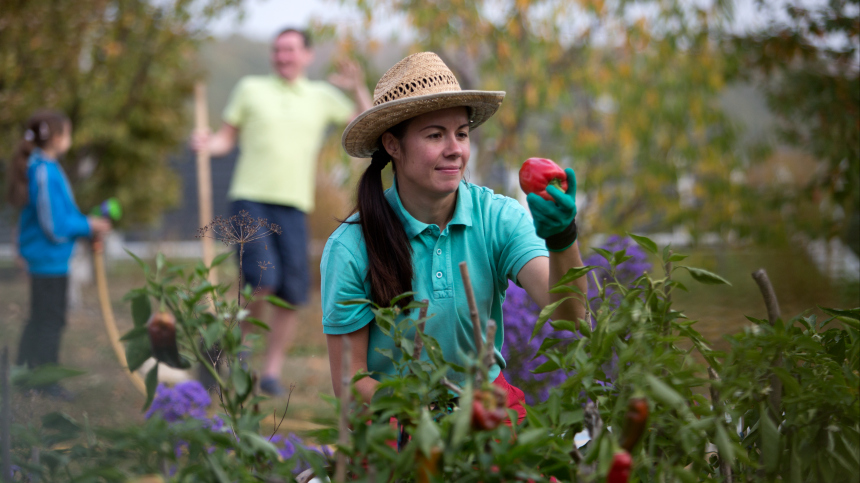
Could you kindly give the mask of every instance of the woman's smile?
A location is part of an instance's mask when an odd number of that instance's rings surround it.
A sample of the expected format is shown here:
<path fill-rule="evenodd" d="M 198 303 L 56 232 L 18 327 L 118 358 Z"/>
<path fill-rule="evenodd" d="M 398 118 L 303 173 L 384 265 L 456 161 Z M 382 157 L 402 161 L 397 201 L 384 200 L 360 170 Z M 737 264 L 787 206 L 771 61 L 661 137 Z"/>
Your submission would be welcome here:
<path fill-rule="evenodd" d="M 453 166 L 441 166 L 434 169 L 442 174 L 456 176 L 460 176 L 461 170 L 461 166 L 457 165 Z"/>

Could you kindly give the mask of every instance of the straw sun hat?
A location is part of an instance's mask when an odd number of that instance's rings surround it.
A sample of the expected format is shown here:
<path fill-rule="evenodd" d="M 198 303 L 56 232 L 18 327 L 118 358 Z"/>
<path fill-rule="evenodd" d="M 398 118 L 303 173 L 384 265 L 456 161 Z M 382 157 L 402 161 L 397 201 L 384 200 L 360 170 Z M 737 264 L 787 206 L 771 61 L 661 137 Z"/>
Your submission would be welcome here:
<path fill-rule="evenodd" d="M 458 82 L 452 72 L 436 54 L 431 52 L 423 52 L 410 55 L 397 63 L 382 76 L 374 90 L 373 107 L 360 114 L 346 128 L 342 137 L 342 144 L 346 152 L 353 157 L 368 158 L 378 149 L 378 139 L 388 129 L 403 121 L 428 112 L 458 106 L 469 107 L 470 129 L 474 129 L 491 117 L 499 107 L 505 95 L 504 91 L 491 91 L 461 90 Z"/>

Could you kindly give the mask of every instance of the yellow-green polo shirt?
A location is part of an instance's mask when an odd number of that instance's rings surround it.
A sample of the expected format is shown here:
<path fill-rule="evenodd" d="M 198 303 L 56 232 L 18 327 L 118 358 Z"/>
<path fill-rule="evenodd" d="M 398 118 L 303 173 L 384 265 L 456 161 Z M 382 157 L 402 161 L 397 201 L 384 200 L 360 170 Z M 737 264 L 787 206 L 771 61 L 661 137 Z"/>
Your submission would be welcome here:
<path fill-rule="evenodd" d="M 245 76 L 236 86 L 222 116 L 225 122 L 239 129 L 240 156 L 234 172 L 228 196 L 234 200 L 240 199 L 295 207 L 305 213 L 313 210 L 316 163 L 327 126 L 332 123 L 347 123 L 354 111 L 354 103 L 338 89 L 325 82 L 300 78 L 291 83 L 278 76 Z"/>
<path fill-rule="evenodd" d="M 504 336 L 502 308 L 509 280 L 516 281 L 521 268 L 535 257 L 548 256 L 544 241 L 536 235 L 532 219 L 518 202 L 505 196 L 494 194 L 492 190 L 462 181 L 459 186 L 454 214 L 444 231 L 434 224 L 429 225 L 415 219 L 403 206 L 395 186 L 385 191 L 385 197 L 402 222 L 411 246 L 414 275 L 412 286 L 416 300 L 429 299 L 428 314 L 433 315 L 426 323 L 425 331 L 440 343 L 445 360 L 460 365 L 464 365 L 466 355 L 475 352 L 473 327 L 458 265 L 463 261 L 467 262 L 480 318 L 484 325 L 490 317 L 499 325 L 494 342 L 496 363 L 491 368 L 489 378 L 494 381 L 505 364 L 501 352 Z M 338 302 L 356 299 L 370 299 L 370 287 L 367 277 L 368 259 L 360 224 L 343 223 L 328 239 L 321 261 L 321 295 L 324 334 L 348 334 L 370 324 L 367 370 L 377 373 L 373 377 L 395 373 L 395 367 L 389 358 L 379 351 L 389 352 L 400 358 L 400 350 L 376 325 L 369 305 L 342 305 Z M 414 328 L 406 337 L 414 338 Z M 348 221 L 355 221 L 359 215 L 351 216 Z"/>

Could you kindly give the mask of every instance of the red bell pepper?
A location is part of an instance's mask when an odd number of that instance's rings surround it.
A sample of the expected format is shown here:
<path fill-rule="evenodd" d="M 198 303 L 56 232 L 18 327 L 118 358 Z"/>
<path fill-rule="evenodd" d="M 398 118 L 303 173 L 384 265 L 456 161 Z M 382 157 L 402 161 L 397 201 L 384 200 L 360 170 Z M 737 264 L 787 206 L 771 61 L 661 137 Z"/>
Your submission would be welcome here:
<path fill-rule="evenodd" d="M 543 158 L 528 158 L 522 166 L 519 172 L 519 179 L 520 185 L 525 193 L 535 193 L 545 199 L 550 201 L 554 201 L 551 195 L 546 192 L 547 185 L 552 185 L 564 192 L 568 189 L 567 177 L 565 171 L 552 160 Z"/>
<path fill-rule="evenodd" d="M 627 483 L 629 478 L 630 471 L 632 464 L 632 459 L 629 453 L 622 451 L 614 455 L 612 465 L 607 476 L 606 483 Z"/>

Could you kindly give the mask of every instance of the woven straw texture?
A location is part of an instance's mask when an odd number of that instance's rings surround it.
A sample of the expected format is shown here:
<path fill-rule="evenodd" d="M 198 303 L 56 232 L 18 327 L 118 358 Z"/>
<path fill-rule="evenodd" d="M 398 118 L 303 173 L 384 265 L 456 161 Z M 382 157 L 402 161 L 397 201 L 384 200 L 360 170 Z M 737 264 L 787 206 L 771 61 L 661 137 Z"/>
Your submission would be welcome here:
<path fill-rule="evenodd" d="M 403 121 L 428 112 L 458 106 L 468 107 L 470 114 L 470 129 L 474 129 L 491 117 L 499 107 L 505 95 L 503 91 L 462 91 L 452 72 L 436 54 L 431 52 L 424 52 L 411 55 L 403 59 L 386 72 L 378 82 L 374 91 L 373 107 L 362 113 L 347 126 L 342 137 L 342 144 L 346 152 L 353 157 L 366 158 L 371 157 L 378 147 L 378 139 L 389 128 Z"/>

